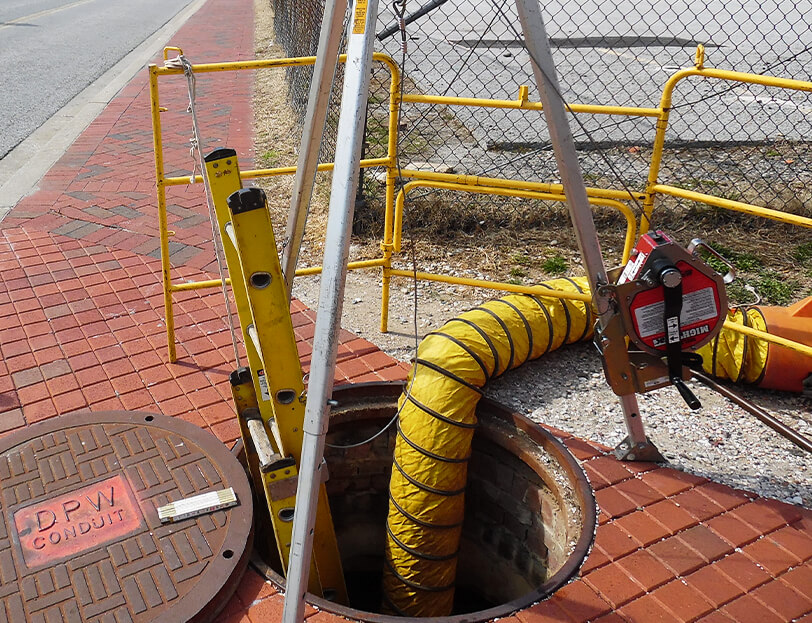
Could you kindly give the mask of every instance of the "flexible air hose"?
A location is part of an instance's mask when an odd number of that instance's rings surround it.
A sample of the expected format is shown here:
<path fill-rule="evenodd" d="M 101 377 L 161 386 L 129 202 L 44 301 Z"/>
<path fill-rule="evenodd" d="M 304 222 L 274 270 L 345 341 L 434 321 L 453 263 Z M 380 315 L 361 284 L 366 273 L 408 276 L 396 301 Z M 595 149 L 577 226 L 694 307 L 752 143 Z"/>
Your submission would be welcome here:
<path fill-rule="evenodd" d="M 739 383 L 757 384 L 764 374 L 769 347 L 769 343 L 759 339 L 749 338 L 747 335 L 723 328 L 715 338 L 696 351 L 703 357 L 703 370 L 713 376 Z M 767 331 L 763 312 L 757 307 L 741 308 L 733 308 L 728 311 L 727 320 L 733 323 L 760 330 Z"/>
<path fill-rule="evenodd" d="M 526 295 L 512 295 L 484 304 L 453 319 L 421 341 L 407 385 L 411 390 L 400 398 L 400 411 L 391 480 L 384 576 L 384 609 L 405 616 L 443 616 L 451 613 L 458 552 L 464 512 L 464 494 L 472 436 L 477 423 L 475 408 L 485 383 L 507 371 L 557 348 L 590 337 L 594 323 L 590 306 L 584 302 Z M 589 291 L 586 278 L 549 280 L 541 286 L 564 291 L 579 292 Z"/>
<path fill-rule="evenodd" d="M 472 436 L 477 423 L 475 409 L 485 382 L 563 345 L 590 338 L 593 326 L 593 309 L 583 302 L 525 295 L 511 295 L 484 304 L 453 319 L 423 339 L 407 382 L 408 392 L 399 398 L 400 410 L 391 479 L 384 575 L 384 610 L 405 616 L 448 616 L 452 610 L 458 551 L 464 514 L 464 494 Z M 725 328 L 711 341 L 696 352 L 702 355 L 704 371 L 718 377 L 770 387 L 764 380 L 771 344 Z M 729 309 L 728 321 L 761 330 L 780 328 L 765 321 L 765 313 L 777 308 Z M 540 286 L 557 290 L 589 293 L 586 278 L 549 280 Z M 812 301 L 803 303 L 812 309 Z"/>

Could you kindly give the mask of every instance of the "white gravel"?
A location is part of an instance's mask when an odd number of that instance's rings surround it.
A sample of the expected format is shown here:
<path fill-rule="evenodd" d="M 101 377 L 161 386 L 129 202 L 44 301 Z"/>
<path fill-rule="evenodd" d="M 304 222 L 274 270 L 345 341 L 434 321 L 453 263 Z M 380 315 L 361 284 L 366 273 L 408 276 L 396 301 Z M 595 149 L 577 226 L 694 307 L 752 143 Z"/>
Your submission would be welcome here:
<path fill-rule="evenodd" d="M 693 413 L 672 387 L 639 396 L 640 410 L 649 436 L 671 466 L 734 487 L 812 509 L 812 456 L 781 437 L 738 406 L 696 382 L 691 385 L 704 407 Z M 599 358 L 592 344 L 570 345 L 510 372 L 487 385 L 487 394 L 538 421 L 570 432 L 578 436 L 614 447 L 627 435 L 619 402 L 604 380 Z M 412 356 L 414 346 L 412 281 L 401 278 L 393 281 L 389 333 L 380 333 L 380 275 L 372 271 L 354 271 L 348 276 L 342 327 L 372 342 L 397 359 L 407 362 Z M 423 335 L 458 314 L 499 293 L 423 281 L 418 285 L 418 334 Z M 812 437 L 812 401 L 799 396 L 738 386 L 737 391 L 807 437 Z M 296 280 L 294 295 L 315 310 L 318 299 L 318 277 L 301 277 Z"/>

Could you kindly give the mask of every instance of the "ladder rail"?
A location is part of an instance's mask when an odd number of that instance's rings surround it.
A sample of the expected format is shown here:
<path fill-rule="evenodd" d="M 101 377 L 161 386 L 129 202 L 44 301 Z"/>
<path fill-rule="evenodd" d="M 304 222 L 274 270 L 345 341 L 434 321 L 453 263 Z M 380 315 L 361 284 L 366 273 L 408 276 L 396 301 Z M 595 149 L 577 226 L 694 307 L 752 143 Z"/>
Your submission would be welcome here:
<path fill-rule="evenodd" d="M 240 428 L 249 459 L 251 473 L 256 489 L 264 493 L 280 559 L 285 571 L 289 567 L 293 511 L 296 506 L 297 467 L 300 463 L 302 451 L 305 389 L 298 348 L 290 314 L 290 308 L 265 195 L 258 189 L 242 189 L 236 152 L 229 149 L 219 149 L 204 158 L 211 182 L 213 203 L 224 243 L 224 249 L 249 368 L 236 371 L 232 376 L 232 391 L 238 408 Z M 347 598 L 339 552 L 323 482 L 319 481 L 317 488 L 324 501 L 317 510 L 319 536 L 311 567 L 307 587 L 313 594 L 322 595 L 329 589 L 330 594 L 338 603 L 346 603 Z M 256 434 L 263 434 L 277 456 L 277 462 L 266 470 L 261 469 L 250 429 Z M 249 427 L 245 409 L 255 409 L 262 422 L 262 431 L 254 424 Z"/>

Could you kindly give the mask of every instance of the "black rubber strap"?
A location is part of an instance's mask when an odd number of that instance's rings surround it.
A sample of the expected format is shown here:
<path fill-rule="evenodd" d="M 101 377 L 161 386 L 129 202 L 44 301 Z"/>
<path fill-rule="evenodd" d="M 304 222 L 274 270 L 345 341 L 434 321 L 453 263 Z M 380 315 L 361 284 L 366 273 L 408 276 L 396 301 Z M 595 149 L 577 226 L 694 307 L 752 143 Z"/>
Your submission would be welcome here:
<path fill-rule="evenodd" d="M 752 384 L 756 385 L 760 384 L 764 377 L 767 369 L 767 359 L 768 361 L 770 351 L 769 350 L 770 346 L 768 342 L 767 358 L 765 358 L 765 365 L 763 366 L 758 378 L 753 381 Z M 749 311 L 749 309 L 755 309 L 762 319 L 766 327 L 766 319 L 761 309 L 756 306 L 752 306 L 745 311 Z"/>
<path fill-rule="evenodd" d="M 434 336 L 442 337 L 454 343 L 467 353 L 479 366 L 483 372 L 484 377 L 486 381 L 491 379 L 492 375 L 488 372 L 487 367 L 480 357 L 469 347 L 463 342 L 457 338 L 448 334 L 439 331 L 435 331 L 427 334 L 425 337 Z"/>
<path fill-rule="evenodd" d="M 681 334 L 680 317 L 682 306 L 682 280 L 678 284 L 672 287 L 662 286 L 664 291 L 664 318 L 665 346 L 669 375 L 672 381 L 676 378 L 681 378 L 682 374 L 681 347 Z"/>
<path fill-rule="evenodd" d="M 463 523 L 462 521 L 451 524 L 435 524 L 418 519 L 409 513 L 399 505 L 392 495 L 390 490 L 389 496 L 389 500 L 401 515 L 402 515 L 414 523 L 422 527 L 433 529 L 452 529 L 460 527 Z"/>
<path fill-rule="evenodd" d="M 695 410 L 701 407 L 701 403 L 691 391 L 682 379 L 682 343 L 680 319 L 683 295 L 682 278 L 678 283 L 671 287 L 662 284 L 664 291 L 664 325 L 666 345 L 666 357 L 670 382 L 674 385 L 690 408 Z"/>
<path fill-rule="evenodd" d="M 440 562 L 443 561 L 450 560 L 457 557 L 459 553 L 459 548 L 454 552 L 450 554 L 440 556 L 436 555 L 428 554 L 419 551 L 406 545 L 399 539 L 395 535 L 387 521 L 386 526 L 386 530 L 389 536 L 396 545 L 411 555 L 421 559 Z"/>
<path fill-rule="evenodd" d="M 389 608 L 398 616 L 405 617 L 409 616 L 392 602 L 384 591 L 382 595 L 382 598 L 385 603 L 385 608 Z M 381 611 L 385 613 L 385 609 Z M 392 574 L 396 575 L 397 578 L 397 574 Z"/>
<path fill-rule="evenodd" d="M 499 356 L 498 351 L 490 336 L 480 327 L 475 323 L 467 318 L 455 317 L 448 321 L 449 323 L 454 321 L 463 323 L 475 330 L 486 343 L 491 351 L 494 359 L 494 369 L 492 374 L 486 375 L 486 379 L 490 379 L 494 377 L 499 367 Z"/>
<path fill-rule="evenodd" d="M 564 339 L 562 342 L 563 344 L 569 343 L 569 339 L 571 328 L 571 319 L 569 310 L 565 300 L 563 299 L 557 299 L 555 300 L 561 304 L 565 317 L 566 323 L 566 327 Z M 552 290 L 554 288 L 543 282 L 538 284 L 539 286 L 547 288 Z"/>
<path fill-rule="evenodd" d="M 410 393 L 406 395 L 406 399 L 414 405 L 429 415 L 449 424 L 466 429 L 474 429 L 478 427 L 477 423 L 470 423 L 457 421 L 442 415 L 418 401 Z"/>
<path fill-rule="evenodd" d="M 584 330 L 577 341 L 583 341 L 593 323 L 592 312 L 592 308 L 590 303 L 582 301 L 578 301 L 585 306 L 585 314 L 586 316 Z M 584 293 L 583 289 L 572 279 L 568 277 L 564 278 L 571 283 L 576 290 L 581 294 Z"/>
<path fill-rule="evenodd" d="M 539 300 L 539 298 L 534 295 L 528 295 L 539 307 L 544 314 L 546 318 L 548 326 L 548 342 L 546 348 L 541 354 L 542 355 L 547 354 L 551 350 L 554 339 L 554 328 L 551 316 L 544 303 Z"/>
<path fill-rule="evenodd" d="M 470 383 L 453 373 L 430 361 L 420 358 L 416 358 L 414 361 L 415 365 L 421 365 L 435 371 L 481 395 L 485 395 L 482 389 Z"/>
<path fill-rule="evenodd" d="M 387 559 L 385 559 L 385 563 L 389 571 L 402 582 L 413 589 L 428 592 L 443 592 L 451 590 L 455 587 L 455 583 L 442 587 L 428 587 L 407 579 L 398 573 L 394 568 L 391 562 Z"/>
<path fill-rule="evenodd" d="M 484 312 L 490 315 L 501 327 L 507 339 L 510 351 L 509 359 L 505 368 L 505 371 L 512 369 L 515 355 L 515 350 L 512 336 L 505 323 L 501 317 L 492 310 L 481 306 L 475 308 L 475 310 Z M 494 373 L 495 375 L 498 370 L 498 367 Z"/>
<path fill-rule="evenodd" d="M 460 495 L 465 492 L 465 486 L 459 489 L 449 491 L 435 488 L 425 484 L 408 475 L 404 469 L 399 464 L 397 460 L 393 460 L 393 465 L 409 483 L 422 490 L 427 492 L 445 497 L 452 497 Z"/>
<path fill-rule="evenodd" d="M 525 328 L 528 338 L 528 353 L 525 359 L 520 365 L 522 365 L 528 361 L 529 361 L 533 350 L 533 339 L 532 330 L 528 321 L 522 312 L 513 304 L 503 299 L 495 299 L 494 303 L 501 303 L 510 307 L 521 320 Z"/>
<path fill-rule="evenodd" d="M 421 447 L 415 442 L 408 438 L 402 430 L 400 424 L 400 420 L 398 420 L 396 425 L 398 433 L 405 442 L 415 450 L 432 459 L 443 462 L 455 464 L 459 464 L 467 462 L 470 458 L 470 454 L 462 458 L 451 458 L 436 454 Z"/>

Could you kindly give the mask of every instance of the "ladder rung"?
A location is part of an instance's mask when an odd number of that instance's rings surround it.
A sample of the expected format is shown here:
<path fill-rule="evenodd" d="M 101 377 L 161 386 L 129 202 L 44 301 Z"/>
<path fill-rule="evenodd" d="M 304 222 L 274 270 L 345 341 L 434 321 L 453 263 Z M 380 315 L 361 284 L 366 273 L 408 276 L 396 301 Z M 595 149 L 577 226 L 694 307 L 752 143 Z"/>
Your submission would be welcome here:
<path fill-rule="evenodd" d="M 255 326 L 252 324 L 247 327 L 246 331 L 257 354 L 257 355 L 262 362 L 263 369 L 266 369 L 262 350 L 259 336 Z"/>
<path fill-rule="evenodd" d="M 231 242 L 234 248 L 234 249 L 238 249 L 238 246 L 234 229 L 233 222 L 229 221 L 224 224 L 224 230 L 227 236 L 226 236 Z"/>
<path fill-rule="evenodd" d="M 282 442 L 279 427 L 276 418 L 270 418 L 267 422 L 269 428 L 273 436 L 276 443 L 280 447 Z"/>
<path fill-rule="evenodd" d="M 257 418 L 247 419 L 247 425 L 259 462 L 261 471 L 266 472 L 270 471 L 274 465 L 284 457 L 274 451 L 266 430 L 261 419 Z"/>

